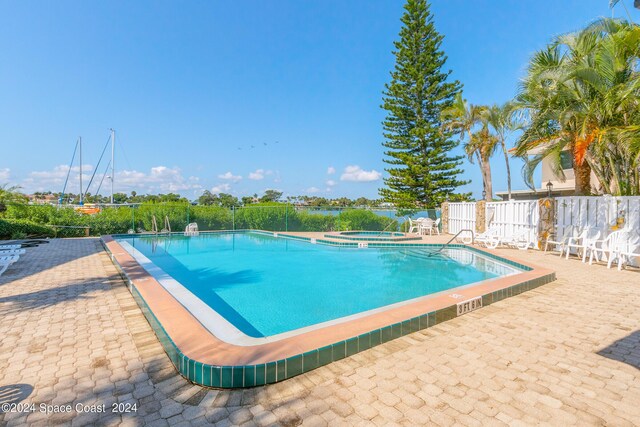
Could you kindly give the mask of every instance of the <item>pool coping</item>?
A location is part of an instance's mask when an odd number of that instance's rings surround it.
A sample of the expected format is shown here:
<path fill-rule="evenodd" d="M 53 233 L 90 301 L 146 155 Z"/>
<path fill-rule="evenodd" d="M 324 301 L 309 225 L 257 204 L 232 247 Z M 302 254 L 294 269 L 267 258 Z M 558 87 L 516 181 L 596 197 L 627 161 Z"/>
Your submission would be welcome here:
<path fill-rule="evenodd" d="M 102 242 L 107 252 L 122 275 L 131 292 L 177 370 L 190 381 L 204 386 L 224 388 L 252 387 L 281 381 L 410 333 L 430 327 L 458 316 L 458 311 L 466 311 L 488 305 L 555 280 L 555 273 L 551 270 L 525 263 L 468 245 L 453 244 L 448 247 L 463 247 L 528 271 L 504 277 L 483 281 L 463 289 L 454 288 L 450 295 L 441 295 L 378 313 L 270 343 L 252 346 L 238 346 L 221 341 L 210 332 L 145 270 L 135 260 L 112 236 L 102 236 Z M 335 246 L 359 247 L 355 242 L 338 242 L 310 238 L 282 232 L 266 232 L 259 229 L 250 232 Z M 398 243 L 368 243 L 367 247 L 441 247 L 441 244 Z M 222 231 L 226 232 L 245 232 L 249 230 Z"/>

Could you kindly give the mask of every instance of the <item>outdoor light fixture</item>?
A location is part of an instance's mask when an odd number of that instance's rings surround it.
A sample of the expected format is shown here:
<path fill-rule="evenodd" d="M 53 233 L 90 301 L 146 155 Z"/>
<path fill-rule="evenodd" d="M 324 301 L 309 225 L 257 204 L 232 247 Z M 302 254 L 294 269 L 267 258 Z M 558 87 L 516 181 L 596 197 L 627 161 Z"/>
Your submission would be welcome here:
<path fill-rule="evenodd" d="M 553 189 L 553 185 L 551 181 L 549 181 L 546 185 L 548 193 L 548 198 L 552 197 L 551 196 L 551 193 Z"/>
<path fill-rule="evenodd" d="M 483 190 L 482 193 L 482 199 L 485 200 L 486 198 L 486 194 L 487 194 L 486 190 Z"/>

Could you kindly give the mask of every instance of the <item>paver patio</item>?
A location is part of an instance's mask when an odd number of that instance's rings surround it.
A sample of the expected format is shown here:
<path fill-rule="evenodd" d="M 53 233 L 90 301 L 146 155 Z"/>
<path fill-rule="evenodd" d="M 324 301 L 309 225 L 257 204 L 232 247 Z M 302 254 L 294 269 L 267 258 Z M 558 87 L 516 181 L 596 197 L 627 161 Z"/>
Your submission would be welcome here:
<path fill-rule="evenodd" d="M 223 425 L 386 425 L 451 424 L 472 425 L 635 425 L 640 417 L 640 272 L 616 271 L 534 251 L 498 250 L 556 270 L 557 281 L 420 332 L 411 334 L 278 384 L 244 390 L 212 390 L 193 385 L 177 374 L 97 238 L 59 240 L 31 249 L 0 278 L 0 402 L 17 401 L 35 405 L 35 411 L 0 413 L 0 424 L 10 425 L 67 423 L 73 425 L 173 425 L 214 424 Z M 73 405 L 70 413 L 47 414 L 39 410 L 41 405 Z M 77 403 L 87 406 L 105 404 L 108 413 L 79 413 L 74 410 Z M 111 412 L 112 403 L 137 403 L 136 411 L 120 414 Z"/>

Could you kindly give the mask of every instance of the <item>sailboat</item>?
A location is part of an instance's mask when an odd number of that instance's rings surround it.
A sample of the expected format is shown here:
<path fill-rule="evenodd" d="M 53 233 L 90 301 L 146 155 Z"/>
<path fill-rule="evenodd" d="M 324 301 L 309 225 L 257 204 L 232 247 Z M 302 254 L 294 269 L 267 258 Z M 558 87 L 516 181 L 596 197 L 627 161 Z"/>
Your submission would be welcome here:
<path fill-rule="evenodd" d="M 74 207 L 76 211 L 85 214 L 94 214 L 100 212 L 100 206 L 93 204 L 85 204 L 84 202 L 104 155 L 109 144 L 111 141 L 111 159 L 107 166 L 95 195 L 99 194 L 100 189 L 108 171 L 111 169 L 111 176 L 109 177 L 111 181 L 111 196 L 110 200 L 113 205 L 114 186 L 115 164 L 114 158 L 115 152 L 115 130 L 111 129 L 110 136 L 105 145 L 87 187 L 83 189 L 82 145 L 82 137 L 79 137 L 76 143 L 68 172 L 59 202 L 59 205 L 64 204 L 64 198 L 66 189 L 73 164 L 77 153 L 79 158 L 79 174 L 80 196 L 78 206 Z"/>

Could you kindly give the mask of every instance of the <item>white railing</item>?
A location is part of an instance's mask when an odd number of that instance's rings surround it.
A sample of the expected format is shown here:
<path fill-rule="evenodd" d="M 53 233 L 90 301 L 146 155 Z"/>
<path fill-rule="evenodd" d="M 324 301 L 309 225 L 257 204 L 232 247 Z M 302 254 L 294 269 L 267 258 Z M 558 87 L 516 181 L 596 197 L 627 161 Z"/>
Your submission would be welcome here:
<path fill-rule="evenodd" d="M 487 228 L 491 227 L 495 227 L 499 229 L 499 234 L 503 236 L 509 236 L 522 231 L 527 231 L 528 240 L 534 248 L 537 247 L 537 240 L 539 217 L 539 211 L 537 199 L 528 201 L 514 201 L 490 202 L 486 204 L 486 214 Z"/>
<path fill-rule="evenodd" d="M 448 234 L 455 234 L 464 229 L 468 229 L 475 230 L 476 218 L 476 206 L 475 202 L 457 202 L 449 204 Z"/>

